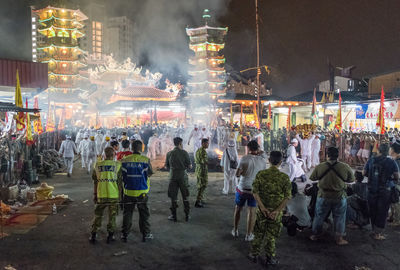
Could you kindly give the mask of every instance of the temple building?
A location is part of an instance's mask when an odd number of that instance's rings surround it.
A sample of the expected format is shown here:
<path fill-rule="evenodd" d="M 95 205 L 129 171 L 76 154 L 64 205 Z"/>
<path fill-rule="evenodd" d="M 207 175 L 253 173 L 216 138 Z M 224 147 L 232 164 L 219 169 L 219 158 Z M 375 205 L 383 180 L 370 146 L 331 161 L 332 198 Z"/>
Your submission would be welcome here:
<path fill-rule="evenodd" d="M 91 91 L 89 97 L 89 102 L 87 117 L 84 122 L 91 126 L 101 127 L 130 126 L 153 122 L 174 121 L 178 124 L 182 123 L 185 119 L 185 108 L 177 99 L 183 86 L 179 84 L 173 84 L 166 80 L 166 89 L 159 89 L 157 86 L 162 77 L 162 73 L 152 73 L 139 67 L 128 58 L 121 63 L 117 62 L 112 56 L 106 56 L 104 64 L 99 64 L 88 70 Z"/>
<path fill-rule="evenodd" d="M 188 82 L 189 92 L 189 97 L 195 98 L 202 97 L 216 98 L 217 97 L 225 94 L 226 82 L 225 59 L 223 55 L 220 55 L 220 51 L 224 49 L 225 43 L 224 39 L 228 31 L 228 28 L 214 27 L 209 26 L 210 17 L 209 10 L 205 9 L 204 12 L 203 17 L 205 24 L 204 26 L 196 28 L 187 28 L 186 32 L 190 39 L 189 45 L 190 49 L 194 51 L 194 56 L 189 59 L 189 63 L 192 67 L 189 71 L 190 79 Z"/>
<path fill-rule="evenodd" d="M 48 64 L 48 81 L 47 98 L 57 104 L 72 107 L 80 103 L 85 97 L 87 91 L 82 89 L 82 85 L 87 84 L 87 78 L 81 75 L 81 69 L 86 66 L 85 60 L 82 56 L 86 53 L 79 47 L 79 40 L 85 35 L 82 31 L 83 26 L 83 21 L 89 19 L 78 9 L 71 9 L 48 6 L 41 9 L 36 9 L 32 7 L 31 11 L 32 17 L 32 46 L 33 60 L 39 62 Z"/>

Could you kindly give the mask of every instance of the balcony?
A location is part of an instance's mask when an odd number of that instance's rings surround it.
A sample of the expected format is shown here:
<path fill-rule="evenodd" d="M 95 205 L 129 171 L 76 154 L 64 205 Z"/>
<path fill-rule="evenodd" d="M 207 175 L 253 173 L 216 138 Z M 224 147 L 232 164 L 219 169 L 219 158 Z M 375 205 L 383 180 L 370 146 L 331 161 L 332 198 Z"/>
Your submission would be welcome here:
<path fill-rule="evenodd" d="M 78 46 L 79 43 L 78 43 L 77 39 L 74 39 L 70 37 L 51 37 L 53 38 L 49 38 L 46 42 L 41 44 L 40 46 L 42 47 L 46 47 L 52 45 L 52 44 L 58 46 L 73 47 Z"/>

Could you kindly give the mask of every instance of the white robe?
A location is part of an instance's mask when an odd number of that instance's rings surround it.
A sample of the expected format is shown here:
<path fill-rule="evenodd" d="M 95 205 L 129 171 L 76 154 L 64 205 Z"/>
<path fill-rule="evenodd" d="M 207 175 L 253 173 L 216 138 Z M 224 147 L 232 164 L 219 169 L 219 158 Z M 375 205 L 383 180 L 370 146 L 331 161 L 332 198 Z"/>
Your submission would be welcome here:
<path fill-rule="evenodd" d="M 195 154 L 196 152 L 201 146 L 202 133 L 201 130 L 198 129 L 197 131 L 193 129 L 191 133 L 190 132 L 189 142 L 189 144 L 192 137 L 193 139 L 193 153 Z"/>
<path fill-rule="evenodd" d="M 86 168 L 87 166 L 87 162 L 89 154 L 90 149 L 89 148 L 90 141 L 87 139 L 85 139 L 81 141 L 78 147 L 78 153 L 80 153 L 81 157 L 82 168 Z"/>
<path fill-rule="evenodd" d="M 304 169 L 308 171 L 311 167 L 311 146 L 312 142 L 315 138 L 315 135 L 312 135 L 310 138 L 306 139 L 301 139 L 299 135 L 297 134 L 296 133 L 296 138 L 299 142 L 301 147 L 301 155 L 304 162 Z"/>
<path fill-rule="evenodd" d="M 319 154 L 321 145 L 320 140 L 319 138 L 315 138 L 312 143 L 311 150 L 312 150 L 311 161 L 311 165 L 312 167 L 316 167 L 320 162 Z"/>
<path fill-rule="evenodd" d="M 294 146 L 292 145 L 291 144 L 288 148 L 287 153 L 287 163 L 289 166 L 289 175 L 290 181 L 292 181 L 296 178 L 300 177 L 305 174 L 304 173 L 303 169 L 301 167 L 301 161 L 300 163 L 297 159 L 296 150 Z"/>
<path fill-rule="evenodd" d="M 147 157 L 151 159 L 152 160 L 156 159 L 156 153 L 157 153 L 156 149 L 159 143 L 159 141 L 157 137 L 152 136 L 151 138 L 150 136 L 148 143 L 147 147 L 148 147 L 147 153 Z"/>
<path fill-rule="evenodd" d="M 95 135 L 96 151 L 96 155 L 101 155 L 102 153 L 102 148 L 101 150 L 103 139 L 103 135 L 101 134 L 97 134 Z"/>
<path fill-rule="evenodd" d="M 221 159 L 220 166 L 222 166 L 224 170 L 224 186 L 222 192 L 224 194 L 228 194 L 230 188 L 232 193 L 235 193 L 235 190 L 238 183 L 237 182 L 238 180 L 236 176 L 236 169 L 234 169 L 230 168 L 230 160 L 234 160 L 238 162 L 239 164 L 237 149 L 236 151 L 236 147 L 228 147 L 225 151 L 224 149 L 223 155 Z M 227 151 L 229 154 L 229 159 L 228 156 Z"/>

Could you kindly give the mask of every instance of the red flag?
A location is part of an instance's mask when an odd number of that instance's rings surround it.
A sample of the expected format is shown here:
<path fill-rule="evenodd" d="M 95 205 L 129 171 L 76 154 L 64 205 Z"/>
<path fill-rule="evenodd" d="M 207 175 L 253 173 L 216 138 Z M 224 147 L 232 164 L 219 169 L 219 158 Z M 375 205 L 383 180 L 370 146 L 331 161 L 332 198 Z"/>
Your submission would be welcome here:
<path fill-rule="evenodd" d="M 385 132 L 385 119 L 384 114 L 385 110 L 384 101 L 384 89 L 382 85 L 381 94 L 380 103 L 380 107 L 378 116 L 376 124 L 376 126 L 380 128 L 380 134 L 384 134 Z"/>
<path fill-rule="evenodd" d="M 340 132 L 338 133 L 342 133 L 342 122 L 341 105 L 342 101 L 341 94 L 339 91 L 339 108 L 337 114 L 335 125 L 335 128 Z"/>
<path fill-rule="evenodd" d="M 317 124 L 318 122 L 317 116 L 318 117 L 316 106 L 316 88 L 314 88 L 313 99 L 312 105 L 311 120 L 311 124 Z"/>

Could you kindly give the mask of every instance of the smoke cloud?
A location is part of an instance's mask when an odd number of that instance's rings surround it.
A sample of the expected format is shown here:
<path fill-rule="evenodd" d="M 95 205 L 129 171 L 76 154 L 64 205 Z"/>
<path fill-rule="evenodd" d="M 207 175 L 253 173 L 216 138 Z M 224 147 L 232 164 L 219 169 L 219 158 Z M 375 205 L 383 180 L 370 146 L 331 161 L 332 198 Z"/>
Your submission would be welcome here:
<path fill-rule="evenodd" d="M 185 31 L 186 27 L 196 27 L 203 24 L 202 19 L 203 10 L 206 8 L 210 10 L 215 24 L 218 25 L 217 21 L 219 17 L 224 15 L 231 0 L 152 0 L 140 1 L 132 1 L 114 10 L 120 14 L 127 10 L 133 11 L 134 15 L 130 17 L 134 22 L 134 58 L 144 65 L 149 67 L 154 70 L 160 71 L 170 77 L 175 77 L 171 80 L 182 80 L 187 76 L 188 58 L 191 53 L 188 47 L 188 38 Z M 120 9 L 124 6 L 124 10 Z"/>

